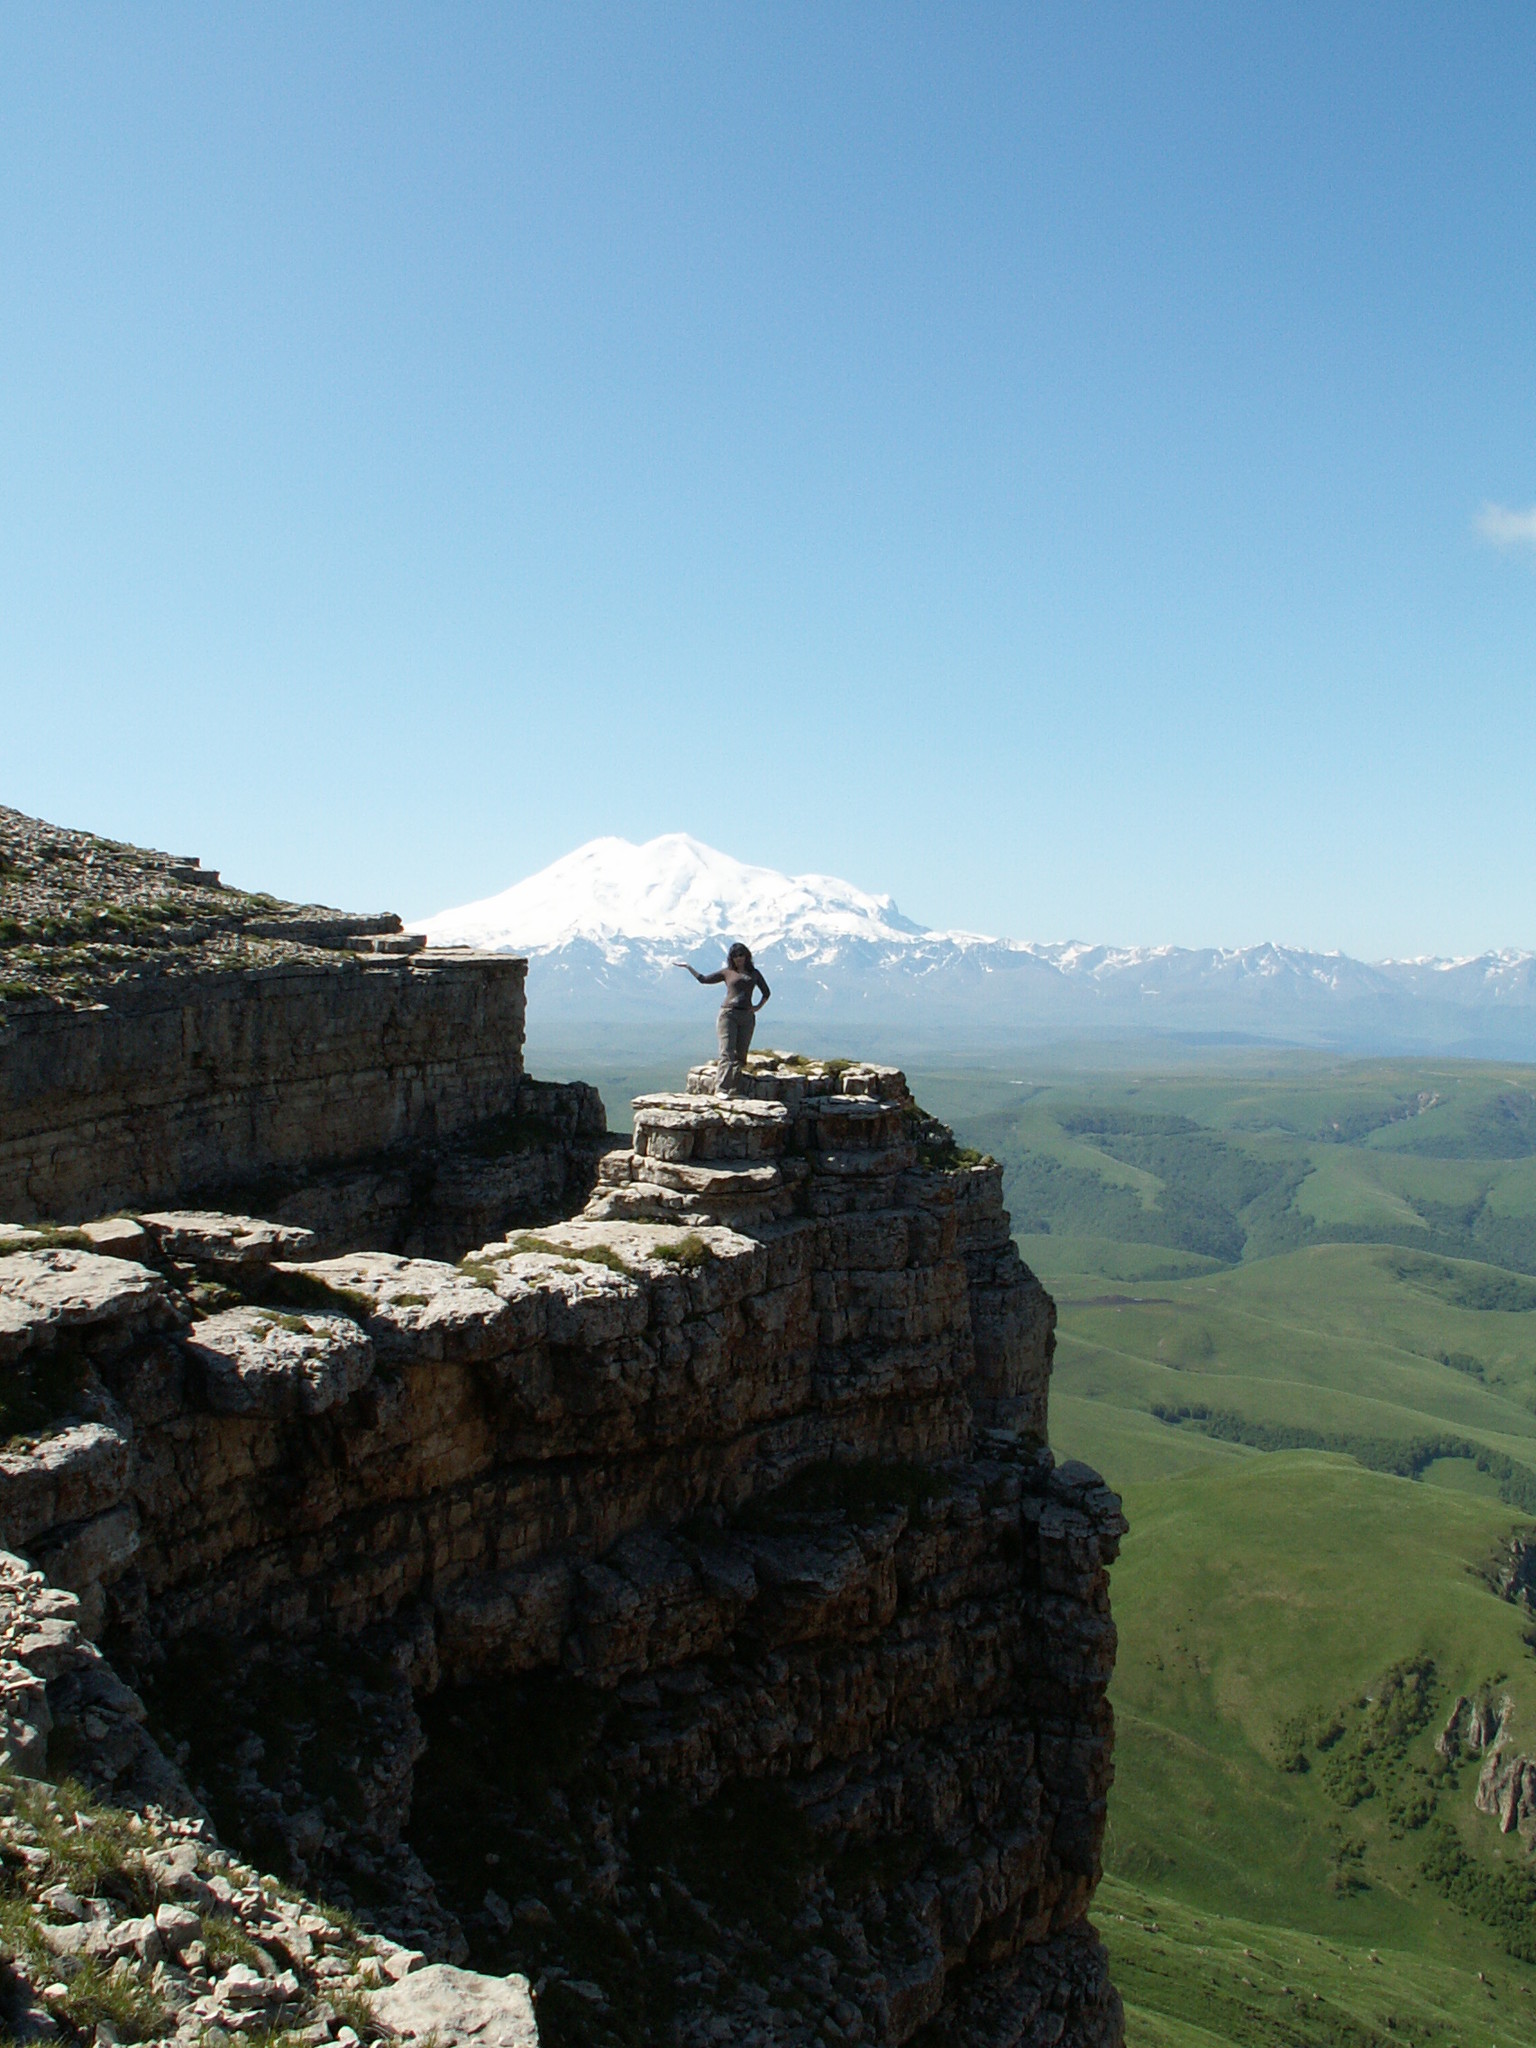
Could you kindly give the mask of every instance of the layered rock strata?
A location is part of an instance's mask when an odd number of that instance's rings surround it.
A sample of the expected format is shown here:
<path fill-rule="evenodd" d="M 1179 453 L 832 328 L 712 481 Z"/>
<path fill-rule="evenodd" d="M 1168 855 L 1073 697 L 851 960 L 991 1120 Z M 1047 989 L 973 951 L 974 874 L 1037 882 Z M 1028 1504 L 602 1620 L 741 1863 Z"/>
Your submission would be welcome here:
<path fill-rule="evenodd" d="M 63 830 L 0 808 L 0 1215 L 19 1223 L 107 1216 L 114 1210 L 196 1205 L 248 1209 L 307 1225 L 333 1251 L 360 1243 L 447 1258 L 509 1227 L 579 1208 L 608 1139 L 595 1090 L 530 1081 L 523 1066 L 526 960 L 425 947 L 393 914 L 352 915 L 232 889 L 197 862 Z"/>
<path fill-rule="evenodd" d="M 449 1139 L 516 1110 L 522 1067 L 525 962 L 514 959 L 415 955 L 366 961 L 340 950 L 331 959 L 134 983 L 101 1009 L 10 1006 L 0 1026 L 0 1202 L 13 1220 L 74 1218 L 142 1204 L 151 1207 L 234 1188 L 298 1182 Z"/>
<path fill-rule="evenodd" d="M 751 1098 L 642 1097 L 632 1147 L 611 1151 L 582 1217 L 486 1243 L 457 1265 L 374 1250 L 336 1256 L 263 1220 L 145 1212 L 108 1245 L 35 1243 L 0 1259 L 0 1338 L 41 1418 L 0 1465 L 0 1536 L 80 1599 L 81 1616 L 228 1837 L 357 1905 L 422 1951 L 533 1976 L 546 2041 L 1117 2043 L 1120 2012 L 1088 1921 L 1111 1764 L 1109 1567 L 1123 1526 L 1115 1500 L 1085 1468 L 1055 1468 L 1044 1438 L 1053 1308 L 1011 1245 L 996 1167 L 967 1163 L 917 1109 L 895 1070 L 756 1067 Z M 105 1791 L 132 1796 L 132 1772 L 83 1741 L 79 1761 Z"/>

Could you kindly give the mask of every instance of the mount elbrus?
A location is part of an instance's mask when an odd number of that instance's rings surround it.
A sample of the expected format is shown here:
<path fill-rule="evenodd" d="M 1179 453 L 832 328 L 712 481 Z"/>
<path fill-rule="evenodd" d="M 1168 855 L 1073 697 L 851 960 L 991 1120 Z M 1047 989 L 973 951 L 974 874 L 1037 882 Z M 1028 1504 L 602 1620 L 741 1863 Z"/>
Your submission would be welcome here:
<path fill-rule="evenodd" d="M 928 929 L 900 912 L 892 899 L 822 874 L 785 876 L 674 832 L 637 846 L 618 838 L 597 839 L 498 895 L 435 914 L 420 926 L 432 941 L 528 954 L 537 965 L 541 1022 L 556 1017 L 569 1038 L 619 1006 L 654 1028 L 691 1010 L 691 993 L 670 970 L 677 954 L 720 954 L 723 940 L 744 939 L 774 986 L 775 1018 L 793 1028 L 858 1030 L 866 1052 L 882 1049 L 872 1033 L 904 1048 L 998 1045 L 1032 1033 L 1229 1033 L 1244 1038 L 1370 1051 L 1443 1050 L 1492 1057 L 1536 1056 L 1536 953 L 1509 949 L 1467 957 L 1367 962 L 1272 942 L 1228 948 L 1021 942 L 971 932 Z"/>
<path fill-rule="evenodd" d="M 346 918 L 228 891 L 200 867 L 0 814 L 4 957 L 0 1023 L 0 1544 L 0 2000 L 11 2032 L 66 2041 L 421 2038 L 485 2044 L 919 2043 L 971 2048 L 1116 2048 L 1123 2018 L 1089 1917 L 1111 1772 L 1109 1567 L 1125 1523 L 1094 1472 L 1053 1462 L 1045 1427 L 1055 1308 L 1013 1248 L 996 1166 L 963 1153 L 890 1067 L 755 1055 L 744 1097 L 715 1097 L 707 1068 L 636 1104 L 632 1141 L 609 1136 L 593 1090 L 533 1082 L 522 1071 L 524 960 L 419 946 L 391 918 Z"/>

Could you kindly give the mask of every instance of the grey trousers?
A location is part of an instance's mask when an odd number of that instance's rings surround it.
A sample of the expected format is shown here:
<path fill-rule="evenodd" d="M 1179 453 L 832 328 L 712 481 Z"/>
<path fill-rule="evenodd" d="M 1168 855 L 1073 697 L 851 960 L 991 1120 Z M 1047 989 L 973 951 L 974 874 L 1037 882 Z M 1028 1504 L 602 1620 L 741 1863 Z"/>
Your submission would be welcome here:
<path fill-rule="evenodd" d="M 749 1008 L 723 1007 L 718 1014 L 717 1037 L 719 1055 L 714 1088 L 718 1094 L 735 1094 L 743 1091 L 745 1062 L 755 1027 L 755 1013 Z"/>

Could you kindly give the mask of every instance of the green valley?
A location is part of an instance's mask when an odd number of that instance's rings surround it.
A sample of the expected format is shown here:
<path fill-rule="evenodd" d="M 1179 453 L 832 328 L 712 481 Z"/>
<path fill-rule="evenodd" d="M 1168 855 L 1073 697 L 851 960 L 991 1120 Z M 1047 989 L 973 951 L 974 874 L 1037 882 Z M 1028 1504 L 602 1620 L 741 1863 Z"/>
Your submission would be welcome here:
<path fill-rule="evenodd" d="M 1440 1757 L 1435 1742 L 1459 1696 L 1509 1702 L 1510 1745 L 1536 1751 L 1536 1657 L 1531 1613 L 1498 1589 L 1511 1538 L 1536 1520 L 1536 1073 L 1519 1067 L 1244 1054 L 1212 1049 L 1092 1070 L 1065 1057 L 1014 1070 L 914 1075 L 923 1103 L 1002 1162 L 1019 1245 L 1056 1296 L 1061 1316 L 1051 1418 L 1056 1453 L 1094 1463 L 1123 1494 L 1132 1529 L 1115 1572 L 1117 1761 L 1099 1916 L 1128 2006 L 1131 2048 L 1325 2048 L 1327 2044 L 1536 2044 L 1536 1867 L 1524 1838 L 1473 1807 L 1481 1756 Z"/>

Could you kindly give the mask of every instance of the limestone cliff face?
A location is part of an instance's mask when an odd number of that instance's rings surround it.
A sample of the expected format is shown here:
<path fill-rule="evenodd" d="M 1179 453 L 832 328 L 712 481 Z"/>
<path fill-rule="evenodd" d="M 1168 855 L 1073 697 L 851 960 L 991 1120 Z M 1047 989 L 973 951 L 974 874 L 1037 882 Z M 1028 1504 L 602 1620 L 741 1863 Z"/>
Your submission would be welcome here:
<path fill-rule="evenodd" d="M 996 1167 L 964 1163 L 890 1070 L 757 1064 L 749 1101 L 693 1093 L 641 1099 L 633 1148 L 611 1150 L 581 1217 L 482 1245 L 457 1265 L 373 1250 L 326 1257 L 293 1226 L 162 1213 L 0 1257 L 0 1343 L 40 1390 L 68 1362 L 70 1414 L 0 1461 L 0 1536 L 81 1597 L 82 1614 L 226 1837 L 361 1907 L 417 1948 L 533 1978 L 546 2041 L 1118 2043 L 1120 2012 L 1088 1919 L 1111 1769 L 1109 1566 L 1124 1526 L 1115 1500 L 1084 1467 L 1056 1468 L 1044 1439 L 1053 1307 L 1010 1243 Z M 102 1739 L 64 1697 L 54 1717 L 80 1765 L 132 1798 L 142 1747 Z"/>
<path fill-rule="evenodd" d="M 354 915 L 232 890 L 197 862 L 63 830 L 0 807 L 0 1216 L 14 1222 L 99 1217 L 121 1208 L 201 1203 L 305 1223 L 332 1249 L 359 1244 L 451 1255 L 518 1220 L 571 1212 L 585 1198 L 606 1133 L 596 1091 L 529 1081 L 523 1067 L 526 960 L 426 946 L 392 914 Z"/>
<path fill-rule="evenodd" d="M 1086 1468 L 1055 1465 L 1046 1436 L 1055 1308 L 1012 1244 L 997 1167 L 962 1153 L 890 1068 L 754 1057 L 744 1098 L 712 1095 L 710 1070 L 636 1104 L 633 1142 L 610 1137 L 596 1093 L 523 1073 L 523 962 L 424 949 L 391 918 L 359 918 L 230 891 L 197 864 L 0 814 L 0 1599 L 0 1601 L 0 1758 L 31 1779 L 71 1774 L 135 1817 L 70 1819 L 76 1793 L 0 1789 L 0 1850 L 33 1888 L 37 1939 L 0 1930 L 0 2025 L 83 2043 L 108 2008 L 150 2042 L 295 2026 L 313 2043 L 435 2036 L 440 2048 L 532 2041 L 529 1978 L 545 2044 L 926 2044 L 926 2048 L 1118 2048 L 1121 2012 L 1089 1921 L 1111 1766 L 1109 1566 L 1124 1528 L 1117 1501 Z M 128 1849 L 114 1884 L 86 1899 L 43 1879 L 97 1870 L 77 1844 L 94 1827 Z M 372 1925 L 370 1941 L 259 1880 L 253 1864 L 318 1889 Z"/>
<path fill-rule="evenodd" d="M 524 1214 L 580 1205 L 604 1136 L 602 1107 L 593 1090 L 536 1083 L 523 1075 L 524 961 L 494 957 L 414 955 L 361 959 L 339 949 L 332 957 L 135 985 L 95 1009 L 0 1005 L 0 1209 L 10 1220 L 79 1219 L 123 1208 L 209 1200 L 308 1223 L 332 1243 L 402 1243 L 437 1250 Z"/>

